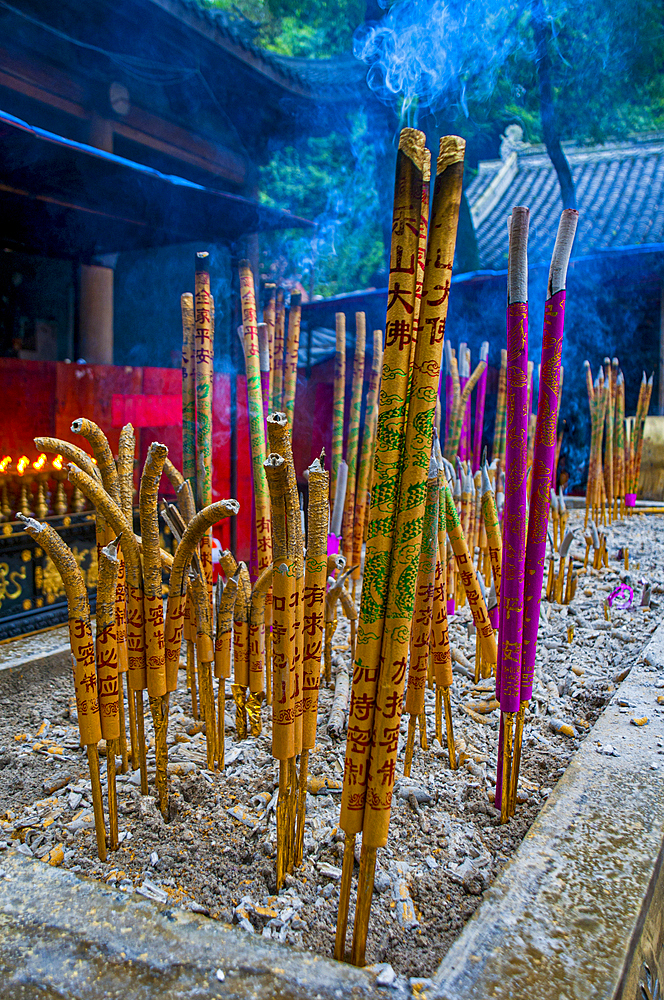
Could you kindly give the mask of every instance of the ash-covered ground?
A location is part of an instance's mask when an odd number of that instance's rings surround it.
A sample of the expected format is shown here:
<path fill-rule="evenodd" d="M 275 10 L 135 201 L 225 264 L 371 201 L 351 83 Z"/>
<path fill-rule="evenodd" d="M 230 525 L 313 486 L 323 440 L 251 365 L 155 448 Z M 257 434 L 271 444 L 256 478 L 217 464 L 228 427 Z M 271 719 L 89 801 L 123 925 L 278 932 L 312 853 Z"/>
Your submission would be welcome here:
<path fill-rule="evenodd" d="M 326 732 L 334 691 L 321 687 L 317 746 L 311 754 L 304 860 L 278 895 L 275 889 L 277 763 L 271 758 L 269 708 L 263 707 L 263 736 L 238 743 L 234 741 L 234 708 L 229 696 L 226 709 L 226 767 L 223 774 L 208 773 L 201 724 L 194 721 L 182 671 L 179 690 L 170 702 L 169 763 L 173 820 L 165 824 L 155 804 L 153 781 L 148 798 L 140 796 L 138 771 L 118 776 L 121 845 L 103 865 L 96 857 L 86 754 L 79 747 L 71 678 L 61 677 L 24 688 L 19 697 L 0 686 L 0 874 L 3 849 L 9 844 L 40 858 L 49 856 L 71 870 L 169 905 L 182 905 L 238 925 L 246 933 L 259 934 L 331 956 L 336 922 L 343 836 L 337 825 L 346 738 L 334 740 Z M 511 857 L 579 745 L 628 670 L 637 661 L 661 617 L 664 588 L 664 517 L 634 516 L 607 528 L 609 568 L 581 574 L 575 599 L 569 607 L 543 603 L 534 690 L 525 732 L 517 816 L 501 827 L 493 806 L 499 711 L 478 712 L 494 694 L 491 682 L 472 683 L 475 637 L 468 634 L 469 612 L 464 609 L 451 623 L 451 639 L 458 653 L 452 698 L 459 767 L 454 772 L 434 736 L 434 694 L 426 692 L 428 750 L 416 747 L 411 776 L 396 783 L 388 847 L 379 851 L 367 954 L 368 963 L 389 963 L 380 980 L 388 984 L 394 973 L 409 977 L 430 977 L 491 883 Z M 605 600 L 626 575 L 617 553 L 628 544 L 634 606 L 605 615 Z M 335 638 L 335 669 L 348 668 L 348 623 L 342 617 Z M 582 561 L 585 551 L 581 514 L 569 517 L 578 539 L 571 552 Z M 652 595 L 649 609 L 638 606 L 646 586 Z M 402 767 L 407 724 L 404 716 L 399 759 Z M 553 731 L 562 722 L 571 727 L 572 736 Z M 597 746 L 598 753 L 619 753 L 619 748 Z M 145 723 L 152 743 L 148 706 Z M 154 774 L 154 751 L 148 759 Z"/>

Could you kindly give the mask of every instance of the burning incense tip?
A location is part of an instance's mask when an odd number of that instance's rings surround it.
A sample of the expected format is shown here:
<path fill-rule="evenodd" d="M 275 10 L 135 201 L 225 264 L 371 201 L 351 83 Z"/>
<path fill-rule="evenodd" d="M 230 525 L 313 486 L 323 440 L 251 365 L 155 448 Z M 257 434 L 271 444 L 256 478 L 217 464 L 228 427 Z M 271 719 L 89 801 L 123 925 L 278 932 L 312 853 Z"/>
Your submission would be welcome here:
<path fill-rule="evenodd" d="M 458 136 L 449 135 L 440 138 L 439 152 L 437 160 L 437 172 L 442 173 L 446 168 L 455 163 L 463 162 L 465 154 L 465 148 L 466 144 L 465 139 Z"/>

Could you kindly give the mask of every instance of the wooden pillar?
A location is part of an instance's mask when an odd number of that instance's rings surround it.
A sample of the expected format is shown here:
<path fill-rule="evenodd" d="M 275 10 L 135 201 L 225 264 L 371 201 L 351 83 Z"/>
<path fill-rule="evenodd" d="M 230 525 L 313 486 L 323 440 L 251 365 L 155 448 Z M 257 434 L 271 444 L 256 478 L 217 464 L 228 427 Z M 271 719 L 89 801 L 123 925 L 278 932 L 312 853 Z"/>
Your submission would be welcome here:
<path fill-rule="evenodd" d="M 88 363 L 113 365 L 113 283 L 114 273 L 112 268 L 96 265 L 81 265 L 79 317 L 79 336 L 78 340 L 80 356 Z"/>

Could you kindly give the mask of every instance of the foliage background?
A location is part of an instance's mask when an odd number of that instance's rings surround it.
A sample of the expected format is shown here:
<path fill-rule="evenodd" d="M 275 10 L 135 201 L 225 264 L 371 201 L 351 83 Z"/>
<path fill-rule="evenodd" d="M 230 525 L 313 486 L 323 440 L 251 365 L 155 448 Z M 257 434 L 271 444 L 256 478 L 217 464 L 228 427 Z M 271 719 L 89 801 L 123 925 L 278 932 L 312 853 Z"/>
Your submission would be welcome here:
<path fill-rule="evenodd" d="M 511 122 L 522 125 L 526 142 L 542 142 L 541 105 L 532 17 L 538 3 L 547 21 L 556 131 L 561 140 L 595 143 L 639 132 L 664 129 L 664 7 L 659 0 L 550 0 L 404 0 L 325 0 L 306 4 L 293 0 L 198 0 L 232 15 L 257 45 L 285 56 L 318 59 L 350 54 L 359 29 L 384 17 L 427 20 L 435 9 L 455 18 L 472 59 L 459 59 L 459 70 L 429 107 L 420 107 L 418 125 L 426 131 L 431 148 L 445 131 L 453 131 L 467 138 L 467 180 L 481 159 L 499 156 L 500 136 Z M 385 212 L 392 198 L 383 159 L 393 157 L 399 126 L 405 123 L 399 95 L 395 95 L 381 129 L 363 110 L 343 116 L 335 133 L 318 137 L 303 135 L 297 145 L 277 148 L 259 170 L 260 198 L 266 203 L 288 209 L 319 223 L 313 240 L 295 232 L 261 236 L 261 272 L 290 286 L 300 283 L 306 293 L 325 296 L 386 283 Z M 509 36 L 499 41 L 480 28 L 492 18 L 507 18 Z"/>

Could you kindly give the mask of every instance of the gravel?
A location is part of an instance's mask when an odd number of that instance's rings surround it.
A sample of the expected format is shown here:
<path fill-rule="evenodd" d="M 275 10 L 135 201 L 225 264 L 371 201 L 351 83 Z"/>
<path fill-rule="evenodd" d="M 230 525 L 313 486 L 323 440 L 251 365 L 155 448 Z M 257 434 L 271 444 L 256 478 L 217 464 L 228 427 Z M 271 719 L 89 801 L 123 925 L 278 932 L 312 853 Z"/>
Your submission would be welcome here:
<path fill-rule="evenodd" d="M 0 686 L 0 861 L 4 843 L 87 876 L 169 906 L 183 906 L 238 925 L 242 930 L 330 955 L 333 951 L 344 838 L 338 826 L 345 739 L 333 740 L 326 731 L 334 690 L 321 688 L 317 746 L 311 755 L 303 863 L 278 894 L 275 885 L 277 763 L 271 758 L 269 709 L 263 707 L 263 735 L 240 743 L 234 742 L 234 709 L 227 703 L 226 768 L 222 775 L 207 772 L 204 736 L 196 729 L 182 671 L 169 722 L 169 767 L 173 819 L 164 824 L 153 794 L 142 799 L 137 772 L 118 776 L 120 846 L 104 865 L 96 859 L 90 787 L 85 756 L 79 745 L 71 678 L 62 676 L 26 686 L 20 698 Z M 472 702 L 489 701 L 493 692 L 486 680 L 475 687 L 462 663 L 474 663 L 475 642 L 467 609 L 454 617 L 450 631 L 463 673 L 455 673 L 452 696 L 459 769 L 449 769 L 446 750 L 434 740 L 434 692 L 426 692 L 428 750 L 416 746 L 410 778 L 396 784 L 388 846 L 379 852 L 367 954 L 386 988 L 406 977 L 430 977 L 499 872 L 504 868 L 622 677 L 640 657 L 661 616 L 660 602 L 664 587 L 664 518 L 640 515 L 608 527 L 609 568 L 581 575 L 575 600 L 569 607 L 543 603 L 533 695 L 526 726 L 516 817 L 501 827 L 493 805 L 498 733 L 498 710 L 477 715 Z M 635 607 L 604 613 L 606 597 L 627 576 L 616 554 L 629 544 Z M 348 660 L 348 624 L 340 617 L 334 659 Z M 585 551 L 581 515 L 571 512 L 570 525 L 578 528 L 572 553 L 582 561 Z M 642 591 L 651 586 L 651 608 L 639 607 Z M 403 718 L 400 751 L 402 761 L 408 720 Z M 152 742 L 151 718 L 146 706 L 146 736 Z M 574 639 L 568 643 L 568 625 L 574 624 Z M 597 752 L 618 753 L 606 744 Z M 147 763 L 154 774 L 154 750 Z"/>

